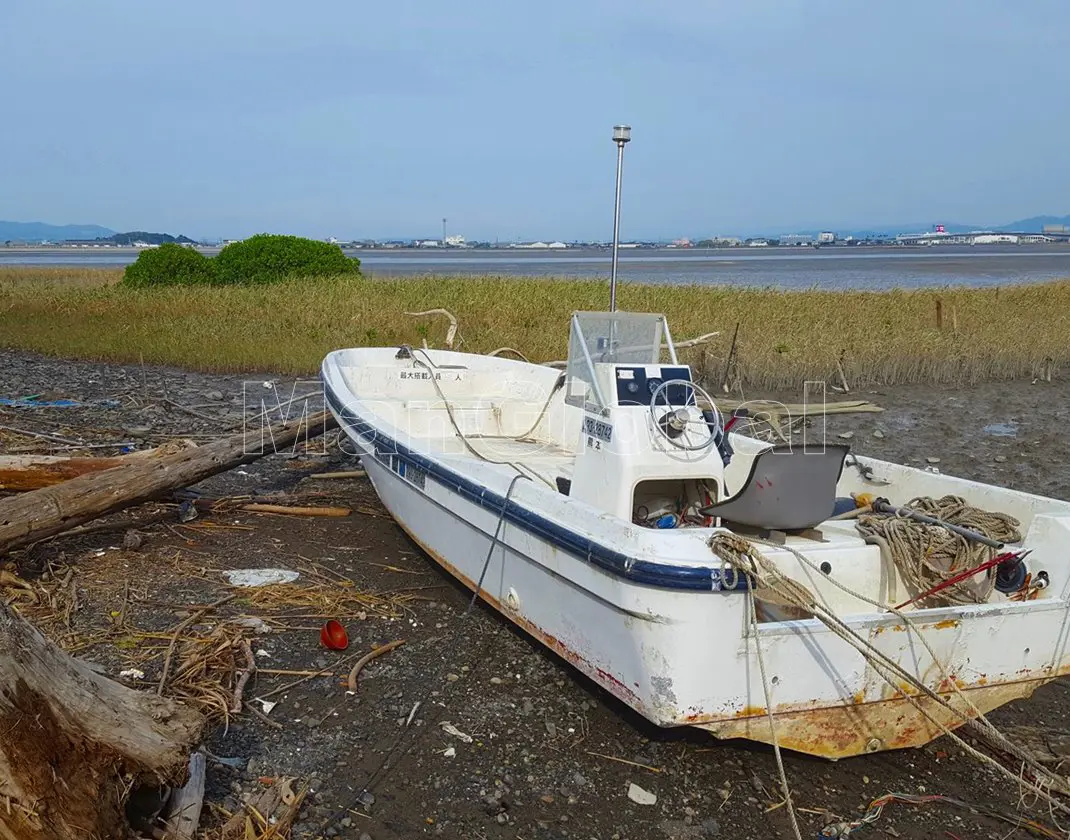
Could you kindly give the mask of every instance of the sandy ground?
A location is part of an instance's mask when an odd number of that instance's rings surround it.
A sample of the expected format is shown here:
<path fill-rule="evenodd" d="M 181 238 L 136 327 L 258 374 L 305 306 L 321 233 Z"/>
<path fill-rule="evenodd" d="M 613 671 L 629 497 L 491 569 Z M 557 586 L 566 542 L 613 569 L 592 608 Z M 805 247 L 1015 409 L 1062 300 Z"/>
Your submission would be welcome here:
<path fill-rule="evenodd" d="M 275 695 L 269 723 L 245 713 L 214 729 L 207 746 L 215 758 L 233 758 L 236 767 L 210 761 L 207 824 L 215 826 L 273 778 L 292 777 L 311 788 L 293 836 L 372 838 L 631 838 L 790 838 L 772 751 L 763 746 L 714 740 L 702 733 L 654 728 L 481 604 L 468 612 L 469 596 L 414 546 L 383 511 L 366 480 L 314 481 L 311 472 L 355 467 L 354 460 L 334 446 L 291 457 L 274 456 L 205 483 L 201 490 L 219 495 L 276 493 L 354 508 L 350 517 L 330 519 L 267 516 L 238 511 L 138 526 L 141 517 L 172 509 L 155 504 L 130 513 L 129 523 L 146 538 L 139 550 L 123 549 L 121 532 L 55 540 L 15 559 L 45 592 L 71 568 L 78 599 L 68 616 L 42 618 L 44 630 L 113 676 L 133 662 L 145 671 L 144 686 L 158 680 L 166 634 L 196 605 L 209 603 L 229 592 L 220 574 L 224 569 L 278 566 L 299 570 L 328 605 L 343 585 L 351 647 L 344 655 L 318 645 L 322 610 L 241 598 L 203 620 L 205 634 L 226 617 L 263 614 L 277 631 L 252 635 L 262 668 L 332 671 Z M 849 395 L 873 400 L 887 409 L 882 414 L 835 417 L 827 430 L 860 453 L 910 463 L 938 456 L 941 471 L 1070 500 L 1070 469 L 1063 435 L 1070 415 L 1070 384 L 1018 382 L 957 391 L 916 387 Z M 211 376 L 166 369 L 75 363 L 6 351 L 0 361 L 0 397 L 46 396 L 119 401 L 119 407 L 33 409 L 0 407 L 0 426 L 139 447 L 181 436 L 214 436 L 246 411 L 242 383 L 264 390 L 264 377 Z M 784 754 L 805 838 L 837 819 L 855 819 L 867 802 L 886 792 L 944 794 L 1014 812 L 1019 791 L 942 738 L 925 748 L 834 762 Z M 997 838 L 1027 835 L 988 818 L 935 803 L 924 807 L 890 804 L 878 821 L 852 837 Z M 1067 686 L 1058 682 L 993 715 L 994 722 L 1049 737 L 1070 732 Z M 354 696 L 346 696 L 343 677 L 356 655 L 396 638 L 406 643 L 366 666 Z M 44 442 L 0 428 L 0 452 L 48 449 Z M 260 673 L 245 694 L 253 698 L 279 688 L 298 677 Z M 626 797 L 631 782 L 657 795 L 656 805 L 638 805 Z M 125 597 L 124 628 L 117 632 L 113 617 Z M 445 731 L 447 721 L 472 741 Z M 204 415 L 180 412 L 168 400 Z M 356 593 L 369 605 L 357 610 Z"/>

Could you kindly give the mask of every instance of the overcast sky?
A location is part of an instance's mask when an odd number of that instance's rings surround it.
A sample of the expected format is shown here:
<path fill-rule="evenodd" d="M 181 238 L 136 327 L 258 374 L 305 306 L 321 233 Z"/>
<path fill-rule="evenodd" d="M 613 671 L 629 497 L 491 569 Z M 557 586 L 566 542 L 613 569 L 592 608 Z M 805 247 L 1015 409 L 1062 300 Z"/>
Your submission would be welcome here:
<path fill-rule="evenodd" d="M 493 0 L 355 2 L 351 0 L 184 0 L 180 4 L 121 0 L 1 0 L 0 22 L 0 218 L 231 237 L 264 231 L 343 237 L 439 236 L 444 215 L 450 231 L 481 239 L 608 239 L 611 234 L 615 151 L 609 136 L 615 122 L 630 122 L 634 140 L 626 149 L 622 238 L 701 236 L 922 222 L 1004 223 L 1027 215 L 1070 213 L 1070 4 L 1064 0 L 678 0 L 672 3 L 582 0 L 521 3 Z"/>

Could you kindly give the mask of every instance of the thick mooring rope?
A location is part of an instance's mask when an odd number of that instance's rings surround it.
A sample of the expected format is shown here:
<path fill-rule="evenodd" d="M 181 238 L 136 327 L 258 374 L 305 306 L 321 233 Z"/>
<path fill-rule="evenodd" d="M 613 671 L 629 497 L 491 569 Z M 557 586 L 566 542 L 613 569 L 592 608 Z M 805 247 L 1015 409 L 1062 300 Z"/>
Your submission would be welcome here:
<path fill-rule="evenodd" d="M 921 523 L 904 516 L 869 513 L 861 513 L 856 520 L 856 528 L 863 537 L 887 550 L 907 588 L 915 594 L 926 592 L 960 572 L 979 566 L 994 557 L 994 549 L 966 538 L 940 526 Z M 916 512 L 976 531 L 999 542 L 1016 543 L 1022 540 L 1018 520 L 1006 514 L 986 511 L 970 505 L 961 497 L 949 495 L 937 499 L 923 496 L 913 499 L 905 507 Z M 917 602 L 917 607 L 935 607 L 986 602 L 994 589 L 996 569 L 992 568 L 983 575 L 977 575 L 952 584 Z"/>

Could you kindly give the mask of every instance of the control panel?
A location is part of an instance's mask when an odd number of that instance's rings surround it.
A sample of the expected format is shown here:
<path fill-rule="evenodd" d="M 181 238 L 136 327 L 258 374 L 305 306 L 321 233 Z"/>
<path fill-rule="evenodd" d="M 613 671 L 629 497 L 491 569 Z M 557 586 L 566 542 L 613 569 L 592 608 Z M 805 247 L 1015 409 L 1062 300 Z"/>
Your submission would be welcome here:
<path fill-rule="evenodd" d="M 652 394 L 665 382 L 691 382 L 690 369 L 686 366 L 642 365 L 617 365 L 615 372 L 617 404 L 621 406 L 638 405 L 649 405 Z M 671 385 L 664 389 L 659 397 L 659 404 L 674 405 L 683 405 L 694 401 L 694 392 L 689 387 Z"/>

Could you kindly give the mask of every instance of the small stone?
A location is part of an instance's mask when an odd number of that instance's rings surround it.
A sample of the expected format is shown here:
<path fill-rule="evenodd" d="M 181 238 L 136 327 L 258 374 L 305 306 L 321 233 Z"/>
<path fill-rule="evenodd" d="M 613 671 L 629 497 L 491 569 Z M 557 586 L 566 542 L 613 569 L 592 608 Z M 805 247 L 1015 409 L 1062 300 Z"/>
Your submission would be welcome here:
<path fill-rule="evenodd" d="M 877 439 L 883 439 L 885 436 L 881 430 L 878 429 L 873 431 L 872 436 Z"/>
<path fill-rule="evenodd" d="M 839 433 L 838 436 L 841 439 L 848 440 L 854 437 L 855 433 L 852 431 L 846 431 L 848 432 Z"/>
<path fill-rule="evenodd" d="M 225 398 L 221 391 L 216 390 L 212 390 L 205 393 L 205 398 L 210 401 L 221 401 Z"/>
<path fill-rule="evenodd" d="M 534 710 L 534 705 L 530 698 L 524 698 L 522 705 L 522 712 L 525 716 L 531 714 Z"/>
<path fill-rule="evenodd" d="M 640 787 L 633 783 L 629 783 L 627 794 L 628 798 L 637 804 L 647 806 L 652 806 L 656 804 L 657 800 L 657 795 Z"/>
<path fill-rule="evenodd" d="M 930 464 L 937 464 L 942 460 L 938 457 L 932 456 L 926 457 L 926 462 Z"/>
<path fill-rule="evenodd" d="M 547 720 L 545 723 L 545 727 L 548 734 L 552 738 L 557 736 L 557 732 L 556 725 L 551 721 Z"/>
<path fill-rule="evenodd" d="M 372 836 L 366 832 L 362 832 L 358 839 L 359 840 L 373 840 Z"/>
<path fill-rule="evenodd" d="M 503 825 L 507 824 L 508 820 L 508 816 L 503 812 L 496 815 L 496 821 L 499 825 Z"/>
<path fill-rule="evenodd" d="M 496 676 L 490 678 L 489 682 L 492 684 L 499 685 L 503 682 L 501 678 Z"/>
<path fill-rule="evenodd" d="M 338 835 L 338 831 L 333 826 L 326 829 L 325 834 L 328 837 L 334 837 Z"/>
<path fill-rule="evenodd" d="M 446 680 L 449 682 L 455 682 L 460 679 L 458 674 L 452 673 L 448 673 L 446 676 Z"/>
<path fill-rule="evenodd" d="M 340 825 L 346 828 L 352 827 L 352 819 L 347 816 L 340 821 Z"/>
<path fill-rule="evenodd" d="M 993 460 L 997 463 L 1004 463 L 1007 461 L 1007 457 L 1003 455 L 996 455 Z"/>

